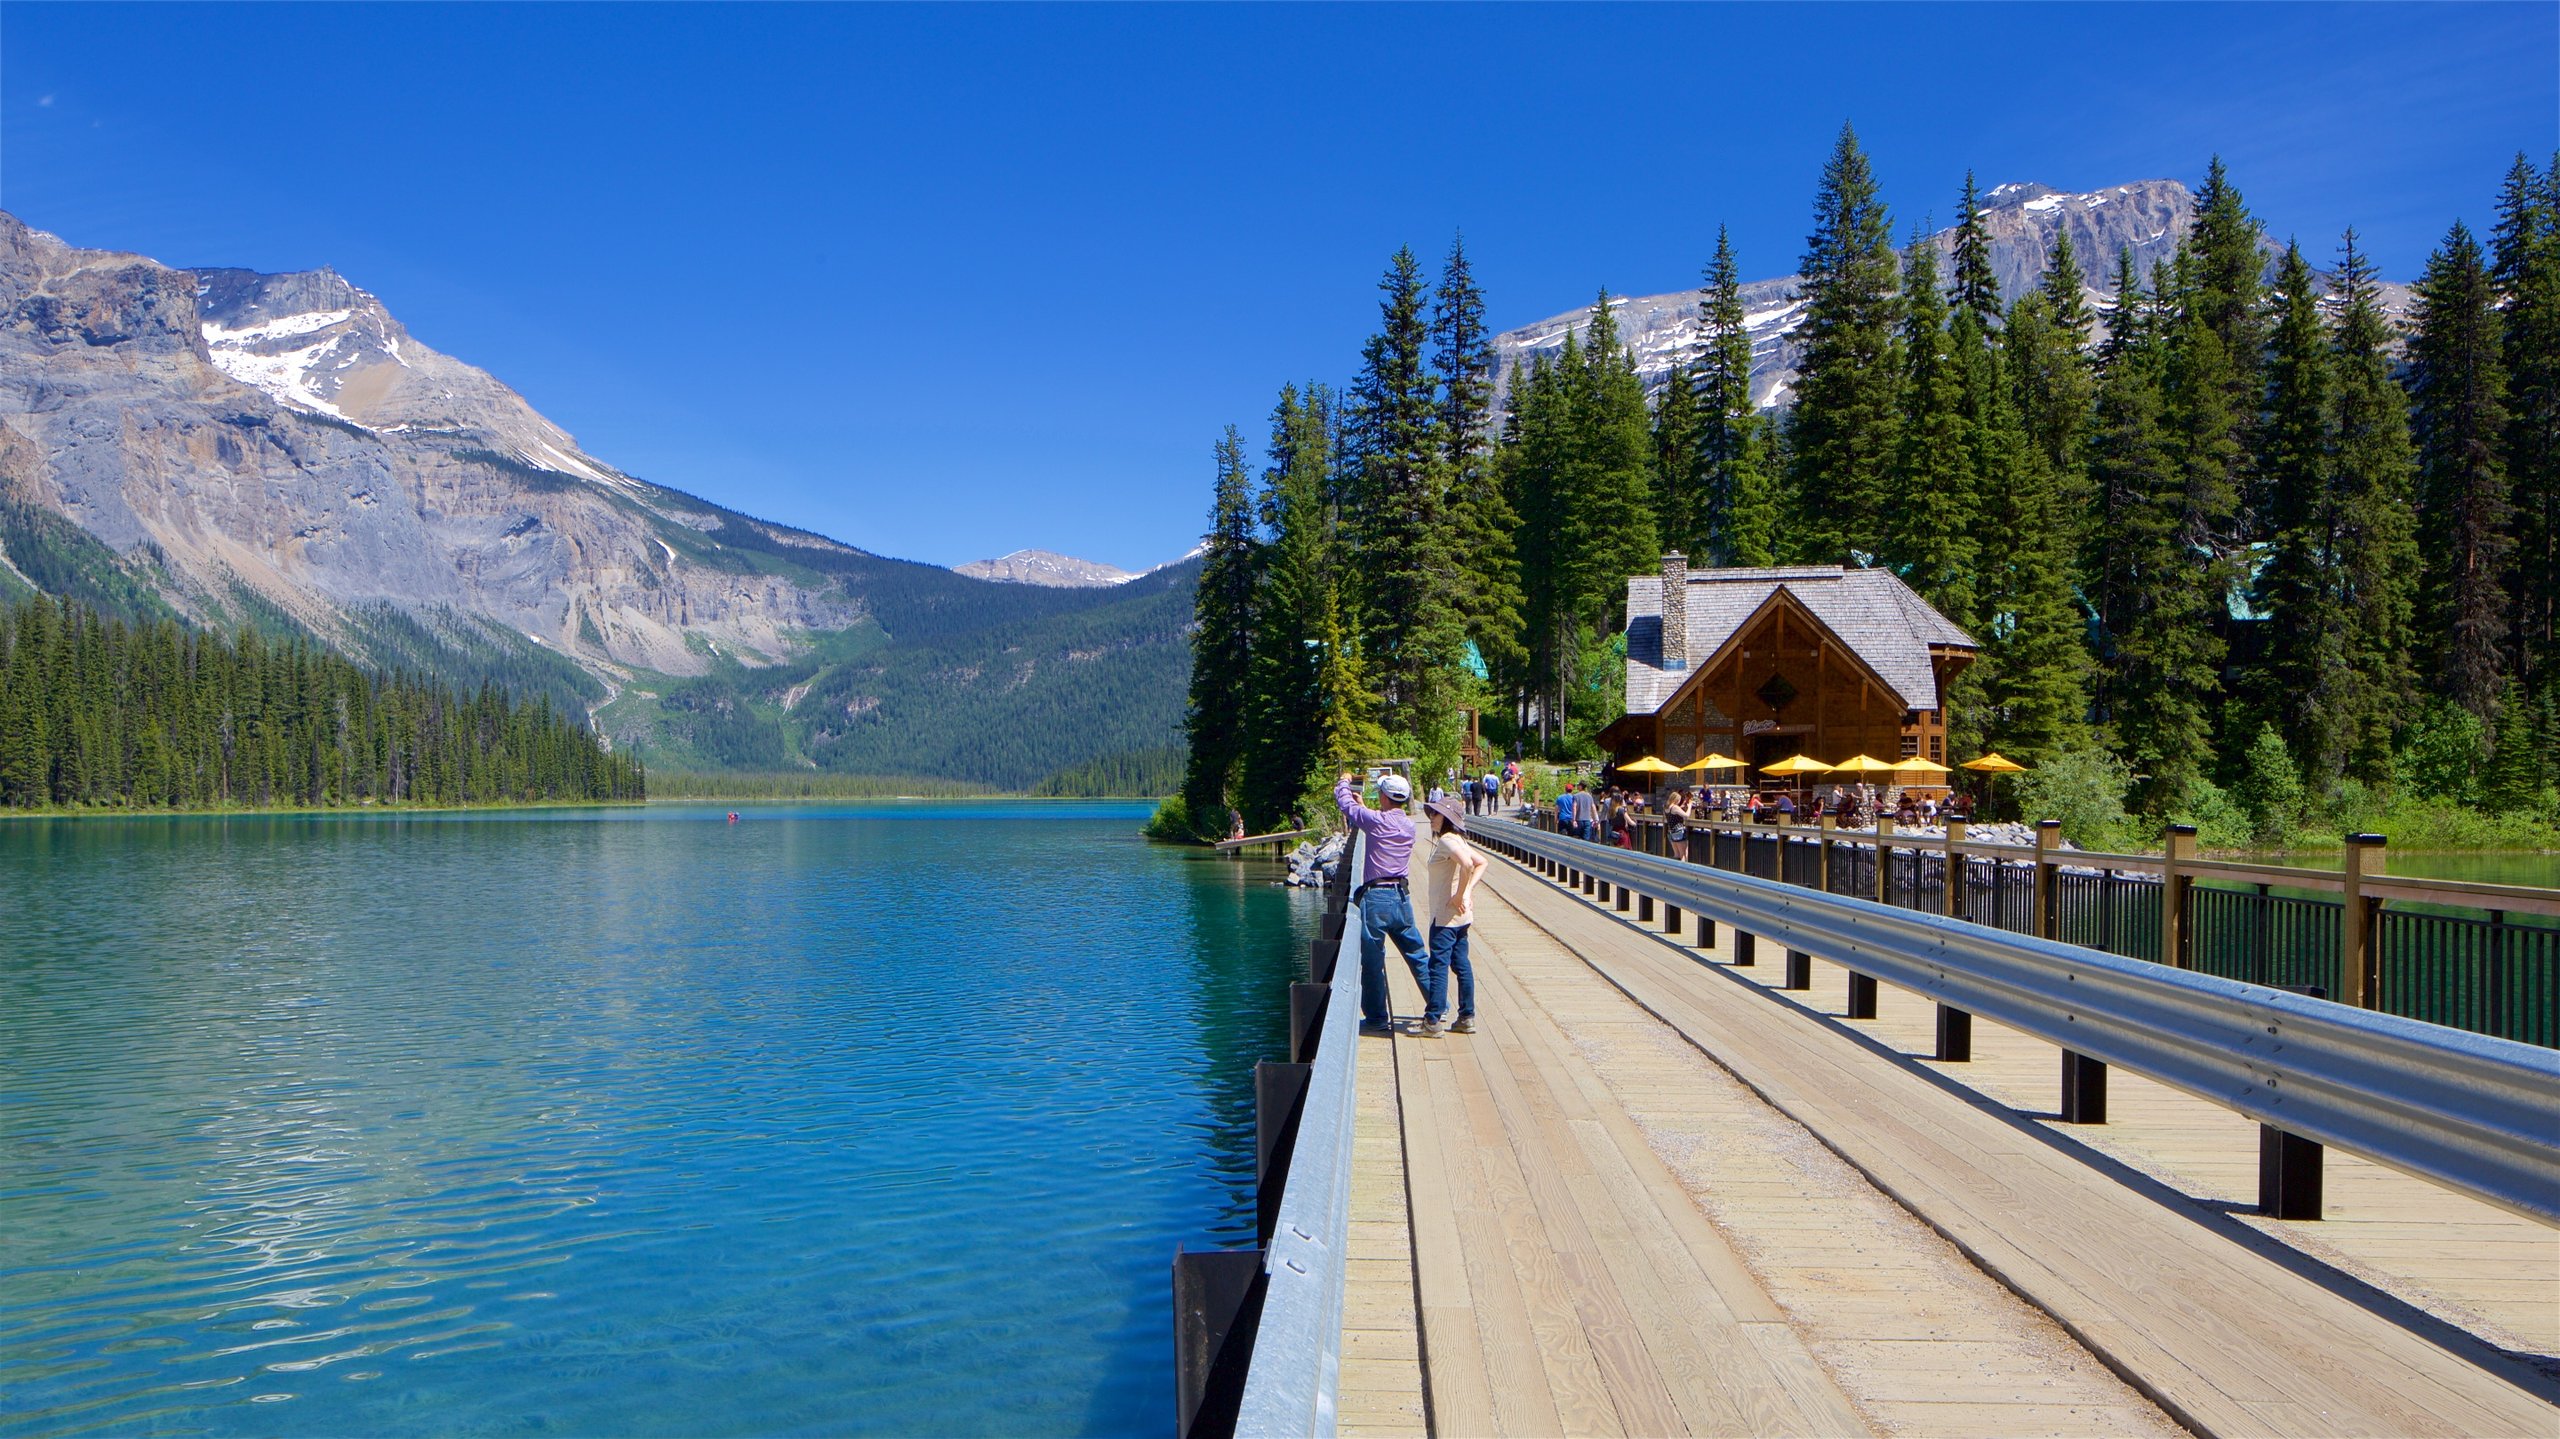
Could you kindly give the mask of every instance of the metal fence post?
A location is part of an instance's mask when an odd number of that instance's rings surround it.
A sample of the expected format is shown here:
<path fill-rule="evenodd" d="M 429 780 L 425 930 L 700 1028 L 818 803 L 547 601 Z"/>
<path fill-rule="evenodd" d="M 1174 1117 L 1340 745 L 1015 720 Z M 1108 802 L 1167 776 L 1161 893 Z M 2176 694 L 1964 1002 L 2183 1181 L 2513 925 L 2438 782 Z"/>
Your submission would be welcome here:
<path fill-rule="evenodd" d="M 2063 1123 L 2100 1124 L 2106 1122 L 2107 1066 L 2102 1062 L 2066 1049 L 2061 1052 L 2061 1088 L 2060 1117 Z"/>
<path fill-rule="evenodd" d="M 2182 969 L 2192 967 L 2186 920 L 2192 877 L 2182 872 L 2182 866 L 2196 856 L 2198 830 L 2193 825 L 2173 824 L 2168 827 L 2164 841 L 2160 961 Z"/>
<path fill-rule="evenodd" d="M 1890 904 L 1890 844 L 1897 823 L 1893 816 L 1879 813 L 1875 823 L 1875 867 L 1873 899 L 1879 903 Z"/>
<path fill-rule="evenodd" d="M 2379 929 L 2374 917 L 2381 901 L 2363 894 L 2363 880 L 2381 874 L 2385 836 L 2367 833 L 2347 836 L 2344 856 L 2343 903 L 2340 925 L 2340 1001 L 2367 1010 L 2381 1008 L 2378 946 L 2374 943 Z"/>
<path fill-rule="evenodd" d="M 1873 1019 L 1877 1016 L 1878 986 L 1875 978 L 1852 971 L 1848 976 L 1847 993 L 1847 1017 L 1853 1019 Z"/>
<path fill-rule="evenodd" d="M 1945 820 L 1944 895 L 1944 913 L 1951 918 L 1963 918 L 1965 913 L 1967 861 L 1958 848 L 1965 840 L 1967 825 L 1965 819 L 1952 817 Z"/>
<path fill-rule="evenodd" d="M 2048 939 L 2058 937 L 2059 913 L 2058 868 L 2052 857 L 2060 846 L 2060 821 L 2047 819 L 2037 823 L 2033 920 L 2035 934 Z"/>

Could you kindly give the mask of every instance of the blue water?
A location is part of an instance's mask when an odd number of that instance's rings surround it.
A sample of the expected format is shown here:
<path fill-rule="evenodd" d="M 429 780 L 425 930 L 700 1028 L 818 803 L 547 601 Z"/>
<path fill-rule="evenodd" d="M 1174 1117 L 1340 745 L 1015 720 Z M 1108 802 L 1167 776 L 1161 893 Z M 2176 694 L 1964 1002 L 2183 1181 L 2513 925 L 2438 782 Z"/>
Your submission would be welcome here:
<path fill-rule="evenodd" d="M 1132 806 L 875 805 L 801 809 L 553 811 L 494 816 L 97 820 L 0 824 L 0 1434 L 1159 1434 L 1172 1423 L 1167 1275 L 1174 1247 L 1250 1243 L 1251 1061 L 1279 1051 L 1288 979 L 1314 923 L 1310 897 L 1272 887 L 1272 870 L 1143 845 Z"/>

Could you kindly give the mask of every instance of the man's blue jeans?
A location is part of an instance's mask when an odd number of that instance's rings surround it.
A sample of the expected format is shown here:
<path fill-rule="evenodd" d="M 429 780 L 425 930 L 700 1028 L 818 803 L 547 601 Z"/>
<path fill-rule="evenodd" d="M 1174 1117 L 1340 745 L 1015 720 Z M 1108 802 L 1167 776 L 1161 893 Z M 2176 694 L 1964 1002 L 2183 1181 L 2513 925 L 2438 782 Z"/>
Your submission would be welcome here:
<path fill-rule="evenodd" d="M 1386 1024 L 1390 1018 L 1384 962 L 1385 939 L 1392 936 L 1415 978 L 1418 987 L 1423 986 L 1429 951 L 1414 921 L 1408 893 L 1401 887 L 1369 886 L 1361 896 L 1361 1008 L 1363 1023 Z"/>
<path fill-rule="evenodd" d="M 1454 927 L 1435 925 L 1429 931 L 1429 965 L 1424 989 L 1426 998 L 1425 1019 L 1436 1023 L 1448 1018 L 1448 979 L 1454 971 L 1459 989 L 1459 1017 L 1472 1018 L 1476 1012 L 1468 940 L 1472 925 Z"/>

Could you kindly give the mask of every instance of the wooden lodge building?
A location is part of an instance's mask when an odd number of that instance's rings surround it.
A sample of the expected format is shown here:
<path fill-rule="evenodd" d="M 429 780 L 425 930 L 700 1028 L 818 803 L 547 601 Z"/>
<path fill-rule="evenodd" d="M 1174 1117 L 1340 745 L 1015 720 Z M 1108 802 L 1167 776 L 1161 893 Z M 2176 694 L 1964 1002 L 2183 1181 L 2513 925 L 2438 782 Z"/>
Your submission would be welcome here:
<path fill-rule="evenodd" d="M 1943 696 L 1951 680 L 1972 661 L 1979 644 L 1887 570 L 1822 566 L 1690 570 L 1682 554 L 1665 554 L 1661 573 L 1627 581 L 1626 712 L 1600 733 L 1599 744 L 1619 764 L 1650 754 L 1678 766 L 1717 752 L 1750 764 L 1750 781 L 1765 767 L 1800 752 L 1830 764 L 1861 754 L 1887 760 L 1917 756 L 1946 764 Z M 1732 770 L 1695 778 L 1740 783 Z"/>

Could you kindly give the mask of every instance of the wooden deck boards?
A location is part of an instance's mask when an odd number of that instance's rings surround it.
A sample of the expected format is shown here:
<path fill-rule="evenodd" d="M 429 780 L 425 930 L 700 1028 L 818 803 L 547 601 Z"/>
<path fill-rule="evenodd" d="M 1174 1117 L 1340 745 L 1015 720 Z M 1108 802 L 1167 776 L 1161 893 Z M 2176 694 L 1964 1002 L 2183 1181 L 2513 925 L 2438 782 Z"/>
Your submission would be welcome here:
<path fill-rule="evenodd" d="M 1365 1037 L 1357 1041 L 1356 1080 L 1358 1091 L 1344 1321 L 1345 1341 L 1336 1411 L 1338 1432 L 1354 1439 L 1398 1439 L 1427 1433 L 1421 1378 L 1420 1336 L 1403 1157 L 1401 1114 L 1391 1040 Z"/>
<path fill-rule="evenodd" d="M 2220 1433 L 2560 1433 L 2549 1384 L 2479 1343 L 2299 1254 L 2006 1111 L 1928 1079 L 1925 1067 L 1730 981 L 1774 982 L 1782 954 L 1765 945 L 1759 973 L 1700 962 L 1519 868 L 1498 866 L 1495 887 L 1556 942 L 1789 1115 L 2201 1431 Z M 2395 1198 L 2366 1198 L 2372 1184 L 2420 1182 L 2332 1158 L 2332 1213 L 2375 1213 L 2378 1227 L 2357 1251 L 2360 1264 L 2434 1264 L 2427 1282 L 2499 1311 L 2521 1336 L 2537 1333 L 2529 1286 L 2555 1274 L 2543 1241 L 2430 1186 Z M 1986 1408 L 2058 1430 L 2119 1427 L 2080 1405 L 2047 1405 L 1937 1336 L 1919 1335 L 1908 1360 L 1879 1347 L 1865 1362 L 1936 1387 L 1866 1406 L 1883 1427 L 1977 1432 Z M 1521 1061 L 1545 1077 L 1550 1097 L 1570 1076 L 1570 1050 L 1525 1012 L 1526 992 L 1494 963 L 1482 964 L 1488 1006 L 1515 1006 L 1491 1049 L 1517 1082 Z M 2052 1104 L 2054 1050 L 1978 1022 L 1974 1073 L 2032 1109 Z M 1855 1249 L 1816 1243 L 1777 1257 L 1790 1280 L 1889 1294 L 1875 1262 Z M 2145 1142 L 2188 1146 L 2198 1185 L 2232 1187 L 2230 1166 L 2212 1157 L 2233 1136 L 2197 1112 L 2161 1123 Z M 1504 1126 L 1517 1153 L 1560 1164 L 1574 1155 L 1525 1091 Z M 1856 1026 L 1908 1048 L 1926 1040 L 1927 1006 L 1895 1002 L 1889 989 L 1884 1018 Z M 1397 1041 L 1399 1071 L 1469 1065 L 1460 1041 Z M 2134 1135 L 2133 1110 L 2179 1098 L 2117 1074 L 2111 1106 Z M 1623 1106 L 1639 1113 L 1678 1096 L 1675 1076 L 1631 1088 Z M 1759 1203 L 1785 1203 L 1788 1176 L 1773 1173 L 1736 1189 Z M 1431 1110 L 1415 1106 L 1407 1084 L 1408 1162 L 1419 1216 L 1422 1190 L 1413 1129 Z M 2465 1245 L 2429 1248 L 2426 1216 L 2458 1217 Z M 2491 1260 L 2524 1262 L 2521 1282 L 2459 1257 L 2478 1236 Z M 1425 1345 L 1438 1354 L 1430 1264 L 1423 1265 Z M 2254 1163 L 2254 1130 L 2241 1121 L 2232 1151 Z M 1914 1327 L 1886 1305 L 1876 1317 L 1890 1328 Z M 1818 987 L 1813 1008 L 1845 1006 Z"/>

